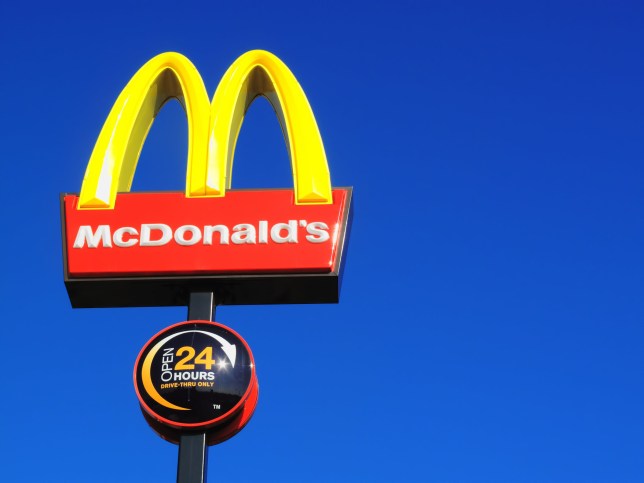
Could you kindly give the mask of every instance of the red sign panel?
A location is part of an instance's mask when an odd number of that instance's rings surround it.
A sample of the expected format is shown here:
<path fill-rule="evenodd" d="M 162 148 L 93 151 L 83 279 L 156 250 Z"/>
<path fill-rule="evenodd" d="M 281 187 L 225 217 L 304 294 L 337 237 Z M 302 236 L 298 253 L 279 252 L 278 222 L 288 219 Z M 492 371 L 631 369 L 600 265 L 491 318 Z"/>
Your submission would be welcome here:
<path fill-rule="evenodd" d="M 183 193 L 119 193 L 114 210 L 77 210 L 78 196 L 66 195 L 64 199 L 66 234 L 65 242 L 68 275 L 74 277 L 203 274 L 286 273 L 328 273 L 334 271 L 338 262 L 338 244 L 347 195 L 346 190 L 334 189 L 332 205 L 294 205 L 292 190 L 229 191 L 225 197 L 204 199 L 186 198 Z"/>

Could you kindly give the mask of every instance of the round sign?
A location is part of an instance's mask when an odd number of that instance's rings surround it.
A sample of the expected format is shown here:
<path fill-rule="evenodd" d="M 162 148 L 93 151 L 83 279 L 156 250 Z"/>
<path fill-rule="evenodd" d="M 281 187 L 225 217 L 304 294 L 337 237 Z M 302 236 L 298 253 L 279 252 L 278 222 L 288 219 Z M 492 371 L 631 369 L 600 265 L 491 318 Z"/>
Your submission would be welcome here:
<path fill-rule="evenodd" d="M 237 428 L 229 437 L 236 433 L 249 420 L 257 402 L 257 382 L 253 357 L 247 343 L 233 330 L 217 323 L 206 321 L 189 321 L 176 324 L 158 333 L 144 346 L 135 363 L 134 384 L 139 401 L 148 421 L 152 420 L 158 422 L 152 427 L 163 435 L 162 427 L 167 426 L 175 430 L 205 430 L 224 425 L 226 434 Z M 226 438 L 216 438 L 218 442 Z M 174 436 L 174 430 L 168 433 Z"/>

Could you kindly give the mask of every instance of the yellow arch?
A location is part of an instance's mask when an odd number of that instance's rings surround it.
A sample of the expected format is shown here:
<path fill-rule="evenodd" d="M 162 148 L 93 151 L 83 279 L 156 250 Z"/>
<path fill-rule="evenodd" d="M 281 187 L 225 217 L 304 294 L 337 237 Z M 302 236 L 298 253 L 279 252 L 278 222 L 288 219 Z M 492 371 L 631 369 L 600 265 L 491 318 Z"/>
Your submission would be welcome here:
<path fill-rule="evenodd" d="M 192 166 L 199 160 L 207 157 L 209 102 L 203 80 L 194 66 L 186 57 L 176 53 L 163 53 L 148 61 L 132 78 L 117 99 L 100 133 L 88 164 L 80 194 L 79 207 L 87 209 L 113 209 L 117 192 L 129 191 L 143 144 L 154 119 L 163 105 L 171 98 L 179 99 L 185 109 L 188 122 L 188 175 L 185 192 L 201 194 L 206 192 L 204 175 L 200 184 L 197 176 L 190 176 Z"/>
<path fill-rule="evenodd" d="M 237 138 L 246 112 L 253 101 L 261 95 L 267 98 L 276 112 L 288 147 L 292 167 L 296 204 L 332 204 L 330 176 L 323 144 L 313 113 L 303 90 L 292 73 L 282 61 L 268 51 L 254 50 L 242 55 L 231 65 L 220 82 L 214 96 L 211 109 L 211 118 L 209 160 L 217 167 L 217 171 L 208 171 L 208 186 L 217 191 L 222 191 L 231 186 L 233 157 Z"/>
<path fill-rule="evenodd" d="M 255 50 L 242 55 L 231 66 L 221 80 L 209 109 L 208 98 L 203 81 L 195 67 L 186 57 L 176 53 L 161 54 L 148 61 L 132 78 L 118 97 L 102 129 L 89 161 L 81 189 L 79 209 L 113 209 L 117 192 L 129 191 L 142 147 L 154 119 L 163 105 L 171 98 L 177 98 L 185 109 L 188 122 L 188 154 L 186 180 L 186 197 L 222 197 L 230 186 L 234 150 L 245 112 L 256 97 L 262 95 L 268 98 L 276 112 L 284 133 L 291 159 L 296 204 L 332 204 L 330 177 L 323 145 L 312 110 L 301 87 L 289 69 L 275 56 L 265 51 Z"/>

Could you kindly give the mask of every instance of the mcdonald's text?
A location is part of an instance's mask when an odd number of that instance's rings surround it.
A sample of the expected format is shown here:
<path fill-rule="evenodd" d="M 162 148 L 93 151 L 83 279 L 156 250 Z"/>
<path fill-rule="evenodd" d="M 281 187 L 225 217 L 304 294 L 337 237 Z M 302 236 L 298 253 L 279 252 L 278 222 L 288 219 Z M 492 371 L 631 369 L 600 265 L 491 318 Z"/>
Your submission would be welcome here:
<path fill-rule="evenodd" d="M 304 220 L 290 220 L 286 223 L 282 222 L 271 225 L 269 230 L 269 222 L 261 219 L 256 225 L 249 223 L 241 223 L 234 226 L 231 230 L 228 226 L 219 224 L 200 227 L 193 225 L 183 225 L 174 230 L 169 225 L 161 223 L 143 223 L 139 229 L 132 227 L 120 227 L 113 231 L 111 225 L 100 225 L 95 228 L 89 225 L 82 225 L 78 229 L 73 246 L 74 249 L 105 247 L 109 248 L 116 247 L 125 248 L 138 245 L 144 247 L 164 246 L 172 241 L 181 246 L 190 246 L 200 243 L 204 245 L 212 245 L 217 243 L 221 245 L 236 244 L 268 244 L 269 240 L 274 243 L 298 243 L 302 237 L 298 235 L 298 228 L 304 228 L 307 234 L 304 238 L 311 243 L 323 243 L 329 241 L 328 225 L 323 222 L 308 222 Z"/>

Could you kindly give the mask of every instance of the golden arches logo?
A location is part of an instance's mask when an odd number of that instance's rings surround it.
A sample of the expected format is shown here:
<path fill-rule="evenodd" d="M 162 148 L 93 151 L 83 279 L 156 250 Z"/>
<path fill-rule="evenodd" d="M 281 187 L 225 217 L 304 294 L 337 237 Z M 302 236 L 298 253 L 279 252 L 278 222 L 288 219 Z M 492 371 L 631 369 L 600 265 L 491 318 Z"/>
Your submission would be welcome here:
<path fill-rule="evenodd" d="M 254 50 L 242 55 L 230 66 L 220 82 L 210 105 L 203 81 L 194 65 L 183 55 L 171 52 L 158 55 L 146 63 L 132 78 L 118 97 L 100 133 L 89 161 L 82 185 L 78 207 L 82 209 L 114 209 L 117 192 L 129 192 L 140 153 L 146 137 L 156 115 L 168 100 L 176 98 L 185 109 L 188 125 L 188 153 L 185 196 L 192 198 L 223 197 L 231 184 L 231 175 L 235 146 L 245 113 L 257 96 L 265 96 L 274 108 L 283 131 L 291 160 L 296 204 L 333 204 L 333 199 L 328 166 L 322 140 L 312 111 L 305 94 L 295 77 L 285 64 L 270 52 Z"/>

